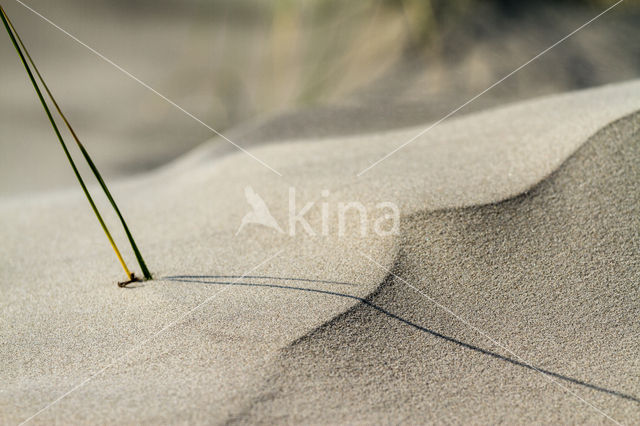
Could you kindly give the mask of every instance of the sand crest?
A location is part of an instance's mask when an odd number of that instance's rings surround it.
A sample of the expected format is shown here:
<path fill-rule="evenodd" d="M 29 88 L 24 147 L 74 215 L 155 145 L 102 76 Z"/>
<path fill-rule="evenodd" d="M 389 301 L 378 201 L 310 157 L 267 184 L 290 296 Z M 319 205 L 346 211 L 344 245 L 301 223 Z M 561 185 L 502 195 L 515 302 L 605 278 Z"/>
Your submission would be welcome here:
<path fill-rule="evenodd" d="M 125 291 L 116 287 L 120 272 L 80 192 L 72 189 L 32 197 L 21 195 L 1 200 L 3 266 L 0 272 L 2 328 L 0 422 L 19 423 L 55 402 L 31 420 L 35 423 L 244 422 L 378 422 L 401 419 L 411 422 L 605 422 L 608 416 L 629 423 L 640 416 L 638 378 L 639 236 L 639 136 L 640 83 L 636 81 L 529 101 L 458 118 L 439 125 L 358 178 L 357 173 L 429 125 L 364 135 L 274 143 L 251 151 L 284 175 L 280 177 L 244 154 L 214 155 L 217 143 L 207 144 L 162 170 L 119 183 L 112 188 L 157 280 Z M 396 202 L 403 216 L 399 236 L 361 235 L 356 221 L 348 221 L 344 236 L 336 235 L 335 203 L 355 200 L 370 208 L 383 201 Z M 254 224 L 235 235 L 249 207 L 244 197 L 247 185 L 263 198 L 278 224 L 288 232 L 289 193 L 295 187 L 298 211 L 304 203 L 319 200 L 305 217 L 317 235 L 299 231 L 294 236 Z M 329 235 L 322 235 L 322 199 L 330 206 Z M 434 299 L 468 323 L 434 305 Z"/>

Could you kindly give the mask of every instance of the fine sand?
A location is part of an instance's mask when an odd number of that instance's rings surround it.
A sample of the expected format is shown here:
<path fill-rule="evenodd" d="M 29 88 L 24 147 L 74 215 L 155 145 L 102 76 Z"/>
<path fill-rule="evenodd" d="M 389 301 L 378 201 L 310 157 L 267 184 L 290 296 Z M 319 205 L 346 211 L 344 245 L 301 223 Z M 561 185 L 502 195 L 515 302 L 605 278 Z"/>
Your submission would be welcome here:
<path fill-rule="evenodd" d="M 36 196 L 17 195 L 0 200 L 2 228 L 0 387 L 0 423 L 119 423 L 373 423 L 390 422 L 423 423 L 635 423 L 640 416 L 640 289 L 640 82 L 635 81 L 524 102 L 443 122 L 361 176 L 356 174 L 429 126 L 317 140 L 294 140 L 257 147 L 250 152 L 283 174 L 282 178 L 243 153 L 221 155 L 218 140 L 206 144 L 160 170 L 117 183 L 112 189 L 157 280 L 124 290 L 114 285 L 123 275 L 80 191 L 74 188 Z M 353 215 L 341 237 L 337 233 L 336 203 L 358 201 L 374 213 L 378 202 L 395 202 L 401 210 L 399 235 L 362 234 Z M 295 187 L 297 212 L 308 202 L 317 200 L 305 216 L 316 236 L 298 229 L 294 236 L 252 223 L 235 235 L 249 207 L 244 197 L 248 185 L 265 200 L 278 224 L 288 232 L 289 192 Z M 127 243 L 118 232 L 121 249 Z"/>

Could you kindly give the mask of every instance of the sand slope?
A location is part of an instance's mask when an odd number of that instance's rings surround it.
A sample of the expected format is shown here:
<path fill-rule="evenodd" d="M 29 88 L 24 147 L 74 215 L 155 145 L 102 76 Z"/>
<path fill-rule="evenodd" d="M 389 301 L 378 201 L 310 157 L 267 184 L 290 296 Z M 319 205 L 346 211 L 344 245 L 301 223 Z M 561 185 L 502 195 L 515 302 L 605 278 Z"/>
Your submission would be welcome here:
<path fill-rule="evenodd" d="M 537 367 L 611 391 L 602 391 L 561 379 L 562 384 L 622 422 L 638 416 L 636 325 L 637 295 L 632 285 L 638 274 L 637 211 L 638 207 L 637 114 L 616 122 L 640 109 L 640 83 L 632 82 L 531 101 L 463 117 L 438 126 L 359 178 L 355 174 L 426 127 L 313 141 L 293 141 L 259 148 L 253 153 L 284 174 L 281 178 L 243 154 L 220 156 L 210 143 L 160 171 L 115 185 L 113 189 L 157 280 L 127 291 L 114 286 L 121 273 L 79 191 L 63 191 L 32 197 L 27 194 L 1 200 L 1 322 L 0 422 L 15 424 L 64 397 L 31 420 L 38 423 L 97 423 L 172 422 L 385 420 L 398 414 L 411 421 L 601 421 L 606 418 L 549 382 L 544 375 L 495 356 L 515 358 L 389 278 L 389 269 L 425 291 Z M 243 191 L 248 184 L 264 199 L 279 224 L 286 228 L 290 185 L 296 188 L 298 208 L 330 189 L 327 204 L 357 200 L 370 207 L 381 201 L 394 201 L 402 208 L 402 236 L 359 235 L 356 222 L 350 221 L 344 237 L 298 234 L 292 236 L 254 225 L 235 235 L 248 208 Z M 322 213 L 318 204 L 305 216 L 316 232 L 321 228 Z M 364 298 L 397 318 L 363 304 Z M 335 231 L 335 213 L 328 226 Z M 588 139 L 608 124 L 608 130 Z"/>
<path fill-rule="evenodd" d="M 235 420 L 270 423 L 285 419 L 294 422 L 373 422 L 514 423 L 597 423 L 609 420 L 601 412 L 630 425 L 640 416 L 640 346 L 637 337 L 640 333 L 640 203 L 640 115 L 634 114 L 603 128 L 551 176 L 520 196 L 485 206 L 417 213 L 405 218 L 400 249 L 393 268 L 379 289 L 350 310 L 289 345 L 272 365 L 263 390 Z M 325 295 L 329 298 L 349 297 L 345 294 Z"/>

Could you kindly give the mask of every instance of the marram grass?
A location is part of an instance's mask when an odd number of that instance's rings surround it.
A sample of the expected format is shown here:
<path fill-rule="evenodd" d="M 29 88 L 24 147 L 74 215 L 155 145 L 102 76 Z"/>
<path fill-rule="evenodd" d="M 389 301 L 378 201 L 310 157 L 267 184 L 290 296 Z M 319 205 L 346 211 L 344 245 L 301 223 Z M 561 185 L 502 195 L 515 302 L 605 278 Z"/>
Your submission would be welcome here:
<path fill-rule="evenodd" d="M 123 286 L 137 280 L 134 274 L 130 271 L 97 208 L 86 186 L 64 141 L 55 121 L 30 68 L 30 64 L 55 108 L 69 130 L 82 154 L 115 211 L 123 227 L 143 274 L 145 279 L 151 279 L 152 277 L 129 229 L 116 203 L 106 185 L 97 168 L 53 96 L 11 21 L 0 4 L 0 16 L 7 32 L 22 62 L 48 118 L 78 181 L 90 205 L 109 241 L 117 257 L 127 276 L 127 281 L 119 284 Z"/>

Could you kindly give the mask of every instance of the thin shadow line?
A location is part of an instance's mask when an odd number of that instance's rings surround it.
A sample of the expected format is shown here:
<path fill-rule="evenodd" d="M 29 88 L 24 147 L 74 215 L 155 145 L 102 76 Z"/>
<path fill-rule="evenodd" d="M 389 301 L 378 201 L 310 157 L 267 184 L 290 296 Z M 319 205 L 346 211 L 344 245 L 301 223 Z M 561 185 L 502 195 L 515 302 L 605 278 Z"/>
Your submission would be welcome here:
<path fill-rule="evenodd" d="M 309 292 L 335 296 L 356 300 L 394 319 L 421 331 L 429 334 L 433 336 L 458 345 L 470 350 L 525 368 L 545 374 L 567 382 L 583 386 L 593 390 L 605 393 L 625 399 L 636 403 L 640 403 L 640 399 L 628 394 L 609 389 L 588 383 L 584 381 L 566 376 L 525 363 L 479 347 L 429 329 L 412 322 L 388 311 L 363 298 L 353 295 L 325 290 L 288 286 L 273 284 L 261 284 L 241 282 L 207 281 L 201 280 L 211 278 L 220 278 L 217 276 L 198 276 L 199 280 L 191 279 L 187 279 L 180 277 L 166 277 L 167 280 L 180 282 L 240 286 L 273 288 Z M 316 282 L 313 280 L 302 279 L 296 278 L 284 278 L 274 277 L 274 279 L 298 281 L 303 281 Z M 243 278 L 251 278 L 247 276 Z"/>
<path fill-rule="evenodd" d="M 358 286 L 358 284 L 344 282 L 313 279 L 297 278 L 275 277 L 271 276 L 239 275 L 218 275 L 214 276 L 192 275 L 178 275 L 176 276 L 170 276 L 163 278 L 168 280 L 191 279 L 217 279 L 221 278 L 242 279 L 244 278 L 249 279 L 265 279 L 287 281 L 292 281 L 316 283 L 343 285 L 352 286 Z"/>

